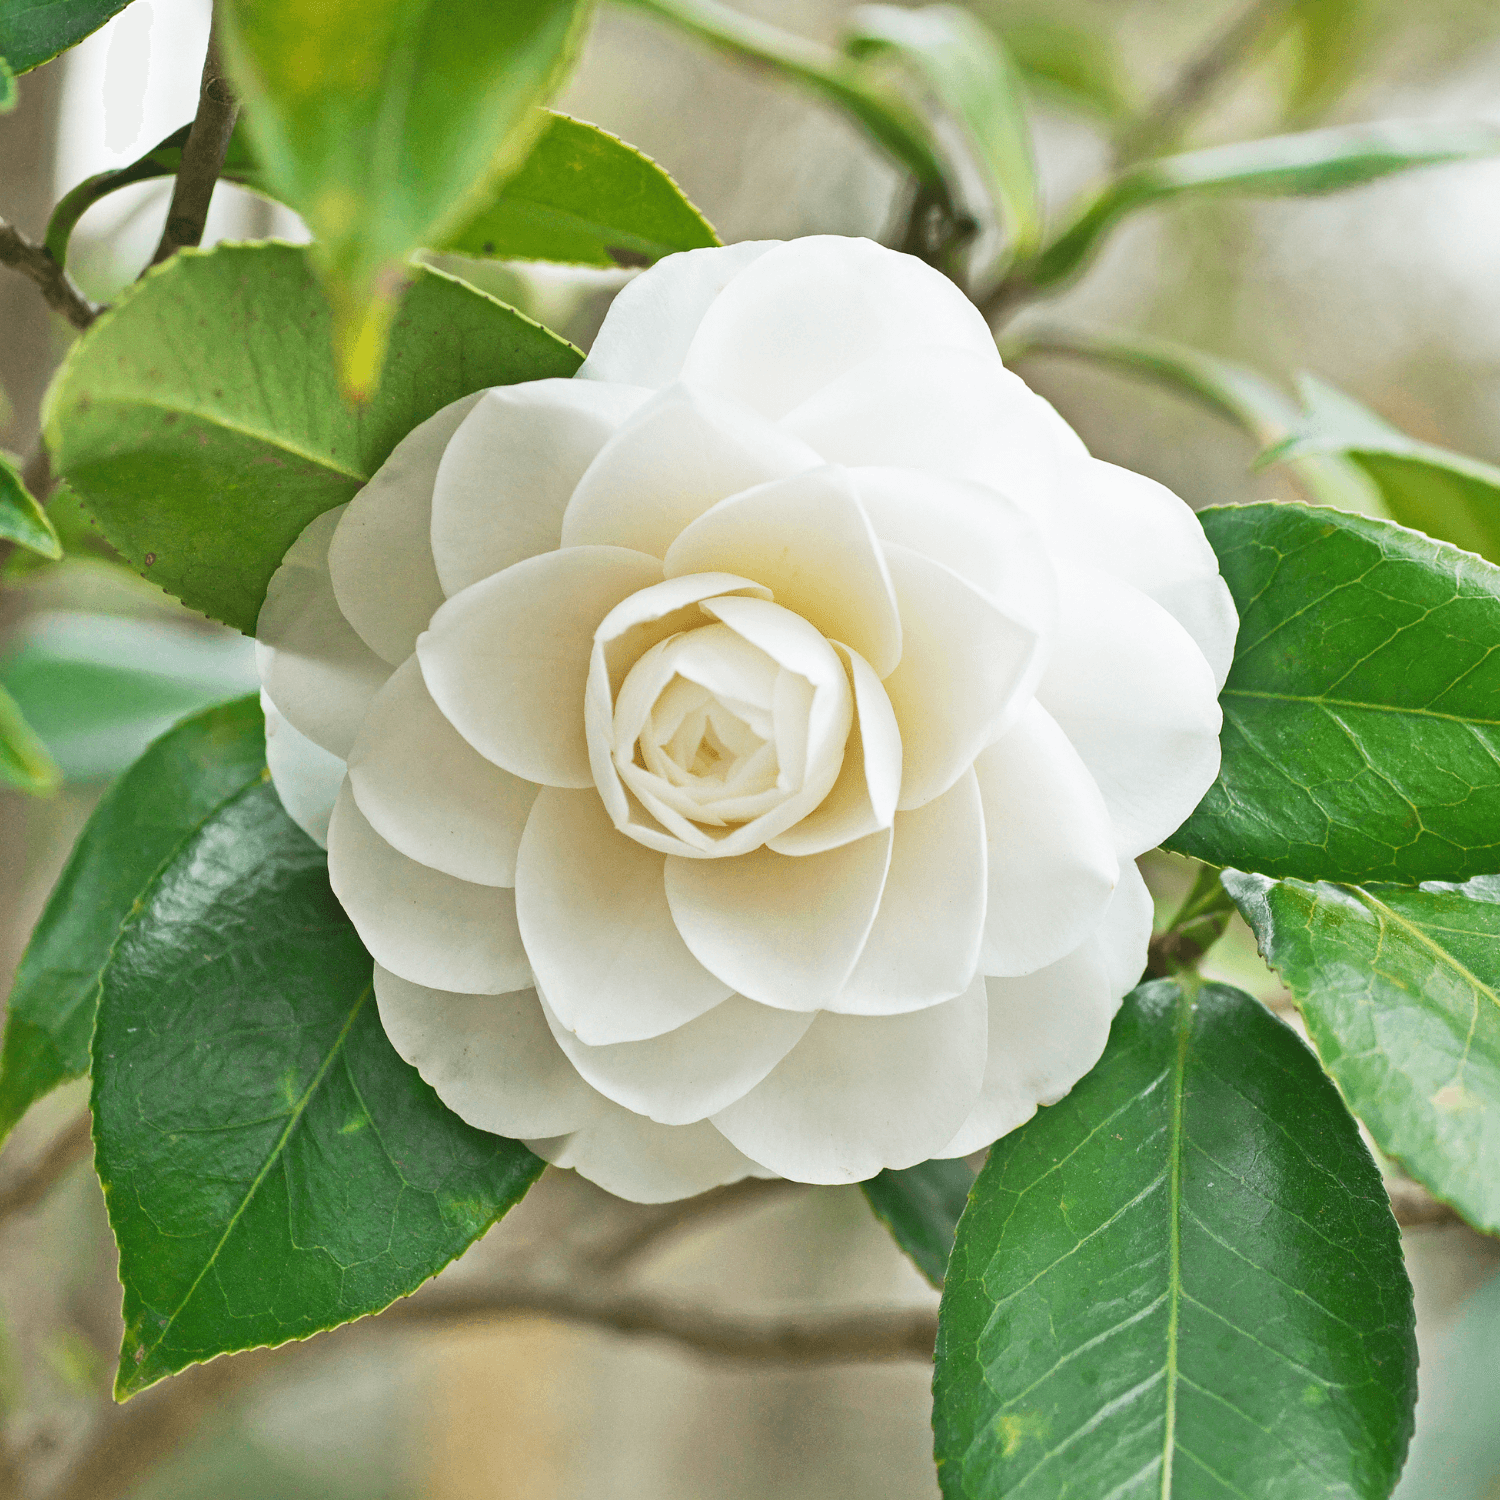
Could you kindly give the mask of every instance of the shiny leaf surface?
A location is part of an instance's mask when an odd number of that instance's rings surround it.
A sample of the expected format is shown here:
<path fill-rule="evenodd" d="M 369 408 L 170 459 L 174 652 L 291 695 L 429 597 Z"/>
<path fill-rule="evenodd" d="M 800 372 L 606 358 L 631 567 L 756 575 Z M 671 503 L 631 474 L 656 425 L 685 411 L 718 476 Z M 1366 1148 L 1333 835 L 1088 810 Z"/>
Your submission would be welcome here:
<path fill-rule="evenodd" d="M 1393 524 L 1323 509 L 1272 503 L 1208 509 L 1199 514 L 1241 615 L 1235 660 L 1221 698 L 1224 714 L 1220 778 L 1167 846 L 1210 863 L 1274 875 L 1353 882 L 1459 880 L 1500 868 L 1500 568 Z"/>
<path fill-rule="evenodd" d="M 954 1234 L 976 1174 L 964 1159 L 929 1161 L 904 1170 L 887 1169 L 861 1184 L 871 1207 L 924 1277 L 936 1288 L 942 1285 L 954 1241 Z"/>
<path fill-rule="evenodd" d="M 1299 1038 L 1245 993 L 1215 984 L 1192 991 L 1169 979 L 1142 986 L 1126 998 L 1102 1061 L 1069 1095 L 993 1146 L 959 1229 L 940 1315 L 933 1411 L 943 1495 L 978 1500 L 1015 1496 L 1275 1500 L 1294 1495 L 1386 1500 L 1412 1434 L 1416 1363 L 1411 1290 L 1381 1178 L 1336 1091 Z"/>
<path fill-rule="evenodd" d="M 0 53 L 14 74 L 22 74 L 57 56 L 86 38 L 127 5 L 130 0 L 0 0 Z"/>
<path fill-rule="evenodd" d="M 1293 993 L 1325 1065 L 1382 1150 L 1478 1228 L 1500 1233 L 1500 876 L 1481 877 L 1462 885 L 1430 883 L 1416 889 L 1309 884 L 1225 871 L 1224 882 L 1255 931 L 1260 949 Z"/>
<path fill-rule="evenodd" d="M 374 399 L 356 408 L 341 400 L 332 355 L 327 308 L 302 249 L 266 243 L 178 254 L 140 281 L 76 343 L 48 395 L 45 426 L 56 465 L 100 523 L 106 538 L 142 573 L 196 609 L 252 632 L 268 580 L 293 540 L 313 517 L 352 498 L 400 439 L 429 415 L 463 395 L 487 386 L 574 373 L 581 357 L 574 348 L 507 306 L 442 273 L 419 269 L 394 325 L 384 377 Z"/>
<path fill-rule="evenodd" d="M 56 560 L 62 557 L 62 547 L 56 532 L 39 504 L 26 487 L 19 469 L 6 454 L 0 452 L 0 540 L 12 542 L 48 559 Z"/>
<path fill-rule="evenodd" d="M 286 1342 L 382 1309 L 442 1269 L 521 1197 L 544 1165 L 520 1144 L 472 1129 L 447 1110 L 386 1040 L 373 998 L 370 960 L 328 885 L 324 855 L 285 815 L 273 787 L 258 781 L 224 804 L 154 877 L 124 927 L 104 973 L 93 1053 L 95 1158 L 120 1252 L 125 1328 L 116 1392 L 123 1397 L 215 1354 Z"/>
<path fill-rule="evenodd" d="M 86 1073 L 101 976 L 119 930 L 156 871 L 226 803 L 265 776 L 264 730 L 258 701 L 254 697 L 205 712 L 166 734 L 103 798 L 83 830 L 33 932 L 10 994 L 0 1066 L 0 1141 L 31 1104 L 58 1085 Z"/>

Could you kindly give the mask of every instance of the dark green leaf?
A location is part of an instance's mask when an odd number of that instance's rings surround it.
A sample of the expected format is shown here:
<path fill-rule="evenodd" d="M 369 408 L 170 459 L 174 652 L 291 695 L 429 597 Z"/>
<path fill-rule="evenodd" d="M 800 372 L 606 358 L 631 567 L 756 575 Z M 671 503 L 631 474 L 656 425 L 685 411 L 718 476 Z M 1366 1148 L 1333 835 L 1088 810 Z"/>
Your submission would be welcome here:
<path fill-rule="evenodd" d="M 56 532 L 39 504 L 26 487 L 19 470 L 7 455 L 0 453 L 0 540 L 10 541 L 53 561 L 62 557 L 62 548 Z"/>
<path fill-rule="evenodd" d="M 976 1173 L 963 1159 L 930 1161 L 904 1170 L 887 1169 L 861 1184 L 872 1208 L 925 1278 L 935 1287 L 941 1287 L 954 1241 L 955 1231 Z"/>
<path fill-rule="evenodd" d="M 1411 438 L 1339 390 L 1309 375 L 1300 382 L 1306 410 L 1289 435 L 1262 456 L 1263 463 L 1297 461 L 1313 456 L 1340 455 L 1357 465 L 1374 483 L 1387 510 L 1397 521 L 1500 563 L 1500 468 Z"/>
<path fill-rule="evenodd" d="M 885 151 L 930 189 L 946 194 L 946 170 L 927 124 L 881 73 L 818 43 L 780 29 L 715 0 L 623 0 L 631 8 L 650 14 L 724 53 L 769 67 L 777 74 L 847 111 Z"/>
<path fill-rule="evenodd" d="M 1225 871 L 1223 881 L 1255 931 L 1262 955 L 1275 966 L 1297 1001 L 1319 1055 L 1378 1145 L 1432 1192 L 1481 1229 L 1500 1233 L 1500 876 L 1481 877 L 1463 885 L 1431 883 L 1416 889 L 1308 884 Z"/>
<path fill-rule="evenodd" d="M 498 196 L 437 248 L 466 255 L 542 260 L 600 266 L 647 264 L 673 252 L 719 244 L 713 229 L 662 168 L 642 153 L 594 125 L 547 111 L 548 124 L 520 169 L 504 185 Z"/>
<path fill-rule="evenodd" d="M 124 8 L 129 0 L 0 0 L 0 52 L 16 75 L 25 73 L 76 45 Z"/>
<path fill-rule="evenodd" d="M 1003 41 L 1028 84 L 1065 105 L 1114 121 L 1133 112 L 1135 105 L 1119 69 L 1117 51 L 1101 33 L 1038 17 L 1003 26 Z"/>
<path fill-rule="evenodd" d="M 32 935 L 11 991 L 0 1071 L 0 1141 L 33 1102 L 63 1082 L 86 1073 L 101 975 L 118 932 L 155 872 L 227 802 L 265 776 L 264 725 L 257 700 L 252 698 L 203 713 L 165 736 L 105 795 L 84 829 Z"/>
<path fill-rule="evenodd" d="M 987 216 L 1005 228 L 1007 259 L 1032 254 L 1041 232 L 1042 206 L 1023 89 L 1014 65 L 999 38 L 974 16 L 955 5 L 930 5 L 914 10 L 891 5 L 861 5 L 851 13 L 846 48 L 856 58 L 893 54 L 912 66 L 965 132 L 989 198 Z"/>
<path fill-rule="evenodd" d="M 44 743 L 26 719 L 21 709 L 4 687 L 0 685 L 0 784 L 37 795 L 49 795 L 61 782 L 61 773 L 49 755 Z M 3 1090 L 0 1090 L 0 1140 L 6 1131 L 3 1119 Z"/>
<path fill-rule="evenodd" d="M 49 392 L 46 410 L 48 442 L 60 473 L 74 486 L 114 547 L 152 580 L 196 609 L 252 632 L 268 580 L 293 540 L 313 517 L 351 498 L 405 434 L 445 404 L 482 387 L 573 373 L 581 358 L 574 348 L 505 305 L 442 273 L 419 269 L 395 322 L 381 386 L 371 402 L 356 408 L 342 402 L 332 357 L 326 304 L 298 247 L 268 244 L 178 254 L 134 286 L 78 340 Z"/>
<path fill-rule="evenodd" d="M 1279 387 L 1254 370 L 1186 346 L 1142 334 L 1044 326 L 1004 342 L 1001 349 L 1008 361 L 1034 354 L 1079 357 L 1129 375 L 1146 378 L 1196 401 L 1242 429 L 1264 446 L 1279 442 L 1296 425 L 1296 404 Z M 1316 503 L 1369 513 L 1380 503 L 1371 482 L 1350 461 L 1333 454 L 1309 453 L 1287 459 L 1302 488 Z"/>
<path fill-rule="evenodd" d="M 226 52 L 245 107 L 250 137 L 275 195 L 298 211 L 312 231 L 333 306 L 339 368 L 347 388 L 359 394 L 373 391 L 408 256 L 419 247 L 437 245 L 471 216 L 477 202 L 520 166 L 545 121 L 534 109 L 559 83 L 581 43 L 591 8 L 587 0 L 510 0 L 502 6 L 411 5 L 399 0 L 225 0 Z"/>
<path fill-rule="evenodd" d="M 189 1365 L 223 1353 L 300 1338 L 386 1307 L 439 1271 L 522 1197 L 544 1165 L 520 1144 L 470 1128 L 445 1108 L 384 1037 L 372 993 L 371 962 L 329 887 L 324 856 L 286 816 L 271 785 L 256 783 L 222 806 L 151 881 L 122 930 L 104 974 L 93 1053 L 96 1161 L 120 1252 L 125 1328 L 116 1394 L 128 1396 Z"/>
<path fill-rule="evenodd" d="M 1063 1100 L 993 1146 L 960 1226 L 940 1315 L 933 1405 L 942 1493 L 967 1500 L 1027 1497 L 1333 1497 L 1386 1500 L 1411 1436 L 1417 1360 L 1411 1290 L 1380 1176 L 1334 1088 L 1299 1039 L 1247 994 L 1219 985 L 1189 991 L 1170 979 L 1145 985 L 1126 998 L 1101 1063 Z"/>
<path fill-rule="evenodd" d="M 1417 881 L 1468 878 L 1500 867 L 1500 568 L 1388 522 L 1297 505 L 1272 503 L 1208 509 L 1199 514 L 1241 615 L 1235 660 L 1223 693 L 1222 765 L 1218 780 L 1167 846 L 1212 864 L 1309 879 Z"/>
<path fill-rule="evenodd" d="M 1367 125 L 1343 126 L 1206 149 L 1146 162 L 1117 176 L 1025 271 L 1029 281 L 1042 288 L 1079 274 L 1102 243 L 1105 233 L 1124 217 L 1147 206 L 1184 196 L 1229 193 L 1279 197 L 1319 194 L 1357 186 L 1391 174 L 1415 168 L 1492 155 L 1500 150 L 1500 127 L 1481 122 L 1399 121 Z"/>
<path fill-rule="evenodd" d="M 205 633 L 174 621 L 144 620 L 59 610 L 32 615 L 22 624 L 17 648 L 0 663 L 0 685 L 9 690 L 69 781 L 100 780 L 124 770 L 182 716 L 242 695 L 257 686 L 251 642 L 225 632 Z"/>

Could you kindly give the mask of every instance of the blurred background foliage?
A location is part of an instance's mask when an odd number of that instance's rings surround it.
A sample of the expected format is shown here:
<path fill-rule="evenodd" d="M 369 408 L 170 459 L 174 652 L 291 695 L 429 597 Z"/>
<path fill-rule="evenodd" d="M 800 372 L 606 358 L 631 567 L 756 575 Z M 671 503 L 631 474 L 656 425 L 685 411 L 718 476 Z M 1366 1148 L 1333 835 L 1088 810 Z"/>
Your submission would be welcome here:
<path fill-rule="evenodd" d="M 726 1367 L 596 1334 L 529 1322 L 457 1332 L 354 1333 L 316 1341 L 294 1359 L 248 1356 L 233 1383 L 209 1384 L 112 1448 L 109 1469 L 76 1474 L 62 1494 L 205 1500 L 590 1496 L 594 1500 L 933 1496 L 926 1371 L 907 1366 L 794 1373 Z M 1136 214 L 1076 285 L 1020 311 L 1003 336 L 1019 347 L 1048 329 L 1101 330 L 1176 342 L 1259 372 L 1291 402 L 1304 373 L 1335 386 L 1418 442 L 1500 463 L 1500 159 L 1416 172 L 1328 199 L 1198 199 Z M 1500 121 L 1500 21 L 1491 0 L 971 0 L 972 17 L 1004 38 L 1026 82 L 1047 213 L 1053 217 L 1112 166 L 1165 152 L 1329 124 L 1401 118 Z M 119 565 L 66 492 L 48 507 L 66 552 L 59 562 L 11 551 L 0 596 L 0 687 L 27 715 L 56 765 L 60 789 L 44 800 L 0 790 L 0 990 L 74 835 L 104 783 L 181 714 L 254 687 L 250 644 L 190 613 Z M 644 14 L 604 7 L 559 107 L 635 143 L 673 173 L 727 241 L 831 232 L 889 238 L 907 206 L 900 175 L 848 118 L 773 76 L 708 52 Z M 108 1376 L 118 1338 L 118 1288 L 97 1183 L 80 1169 L 41 1208 L 0 1218 L 0 1423 L 19 1451 L 61 1474 L 84 1432 L 109 1429 Z M 138 0 L 80 48 L 20 80 L 18 108 L 0 117 L 0 213 L 39 239 L 54 201 L 91 173 L 126 164 L 192 116 L 208 25 L 207 0 Z M 1407 1230 L 1423 1360 L 1418 1436 L 1399 1500 L 1500 1500 L 1500 1248 L 1459 1225 Z M 650 1271 L 665 1284 L 745 1307 L 931 1298 L 852 1189 L 793 1197 L 671 1248 Z M 1159 478 L 1196 505 L 1318 493 L 1315 467 L 1250 469 L 1261 444 L 1205 407 L 1137 372 L 1056 350 L 1024 356 L 1019 367 L 1104 457 Z M 70 336 L 27 282 L 0 280 L 0 450 L 33 451 L 42 391 Z M 586 346 L 626 273 L 445 259 L 441 263 Z M 105 301 L 136 276 L 160 233 L 170 182 L 124 189 L 84 215 L 69 264 L 89 295 Z M 221 184 L 207 238 L 306 237 L 290 212 Z M 738 0 L 744 12 L 827 43 L 844 35 L 851 7 L 840 0 Z M 577 1184 L 534 1196 L 459 1266 L 503 1255 L 534 1214 L 597 1212 L 598 1196 Z M 1281 1009 L 1285 999 L 1240 925 L 1208 966 Z M 36 1153 L 83 1102 L 78 1084 L 34 1110 L 5 1152 L 8 1162 Z M 1426 529 L 1477 546 L 1462 493 L 1425 493 Z M 1162 904 L 1176 901 L 1192 878 L 1186 862 L 1154 855 L 1146 871 Z"/>

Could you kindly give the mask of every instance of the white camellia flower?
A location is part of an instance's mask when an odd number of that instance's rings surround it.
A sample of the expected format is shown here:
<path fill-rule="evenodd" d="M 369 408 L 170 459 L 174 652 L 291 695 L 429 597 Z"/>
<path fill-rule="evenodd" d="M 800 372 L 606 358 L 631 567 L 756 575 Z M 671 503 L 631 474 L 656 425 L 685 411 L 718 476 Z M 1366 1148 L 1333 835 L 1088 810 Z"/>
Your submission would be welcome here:
<path fill-rule="evenodd" d="M 288 813 L 328 847 L 332 885 L 373 957 L 379 1013 L 392 1043 L 458 1115 L 640 1202 L 676 1199 L 750 1174 L 835 1184 L 983 1147 L 1064 1094 L 1098 1059 L 1122 996 L 1142 972 L 1151 905 L 1132 860 L 1179 827 L 1217 775 L 1220 687 L 1238 623 L 1211 549 L 1191 510 L 1159 484 L 1095 460 L 1052 409 L 1002 366 L 983 318 L 948 280 L 919 261 L 861 240 L 818 237 L 678 253 L 622 290 L 578 376 L 493 389 L 452 404 L 413 431 L 354 500 L 308 525 L 272 580 L 258 626 L 270 767 Z"/>

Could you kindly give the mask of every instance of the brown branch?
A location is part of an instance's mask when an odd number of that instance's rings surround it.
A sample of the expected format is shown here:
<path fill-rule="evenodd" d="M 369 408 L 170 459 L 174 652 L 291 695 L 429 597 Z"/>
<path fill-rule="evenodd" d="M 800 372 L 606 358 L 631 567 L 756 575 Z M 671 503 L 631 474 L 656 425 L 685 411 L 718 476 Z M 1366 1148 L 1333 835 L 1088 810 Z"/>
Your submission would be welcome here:
<path fill-rule="evenodd" d="M 30 1167 L 13 1174 L 0 1184 L 0 1224 L 13 1215 L 24 1213 L 40 1204 L 53 1188 L 76 1165 L 90 1155 L 92 1148 L 90 1115 L 86 1112 L 57 1134 Z"/>
<path fill-rule="evenodd" d="M 8 265 L 33 281 L 38 287 L 49 306 L 80 331 L 86 329 L 101 311 L 82 292 L 67 273 L 42 246 L 37 245 L 4 219 L 0 219 L 0 263 Z"/>
<path fill-rule="evenodd" d="M 163 234 L 150 264 L 159 264 L 180 249 L 201 244 L 213 191 L 221 173 L 240 104 L 221 65 L 217 13 L 212 24 L 201 79 L 198 109 L 183 149 Z"/>

